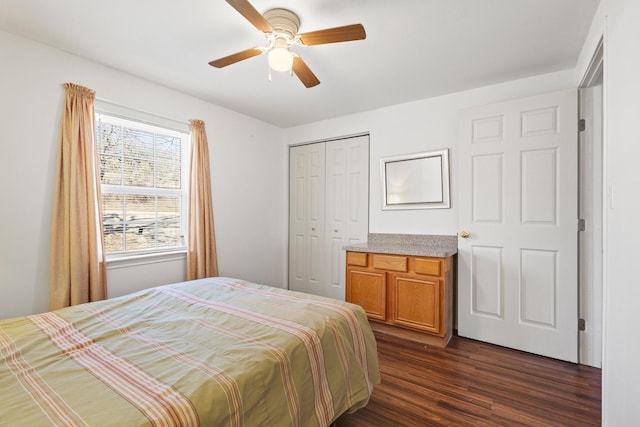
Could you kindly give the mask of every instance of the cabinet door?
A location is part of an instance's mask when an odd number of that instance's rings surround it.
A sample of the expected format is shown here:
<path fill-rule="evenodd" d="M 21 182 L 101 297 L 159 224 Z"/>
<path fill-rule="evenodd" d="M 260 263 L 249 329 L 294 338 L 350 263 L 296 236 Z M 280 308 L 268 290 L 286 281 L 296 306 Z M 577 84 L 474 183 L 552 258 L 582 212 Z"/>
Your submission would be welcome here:
<path fill-rule="evenodd" d="M 386 273 L 368 270 L 364 270 L 349 268 L 347 270 L 347 293 L 346 298 L 349 302 L 360 305 L 371 319 L 386 320 Z"/>
<path fill-rule="evenodd" d="M 441 332 L 441 296 L 442 280 L 437 277 L 390 274 L 390 280 L 392 304 L 390 319 L 393 324 L 438 334 Z"/>

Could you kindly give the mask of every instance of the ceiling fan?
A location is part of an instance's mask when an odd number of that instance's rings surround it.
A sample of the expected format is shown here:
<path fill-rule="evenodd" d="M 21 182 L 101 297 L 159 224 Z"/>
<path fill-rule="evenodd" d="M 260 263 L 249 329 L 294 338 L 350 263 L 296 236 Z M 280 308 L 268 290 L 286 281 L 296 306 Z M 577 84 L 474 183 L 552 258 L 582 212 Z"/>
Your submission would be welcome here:
<path fill-rule="evenodd" d="M 240 61 L 268 52 L 269 67 L 275 71 L 289 71 L 297 76 L 304 85 L 308 88 L 318 85 L 320 81 L 297 53 L 290 50 L 291 46 L 295 45 L 308 46 L 366 39 L 366 34 L 364 28 L 361 24 L 356 24 L 298 34 L 300 21 L 297 15 L 286 9 L 271 9 L 262 15 L 246 0 L 225 0 L 260 31 L 264 34 L 269 45 L 265 47 L 260 46 L 247 49 L 209 62 L 209 64 L 217 68 L 222 68 Z"/>

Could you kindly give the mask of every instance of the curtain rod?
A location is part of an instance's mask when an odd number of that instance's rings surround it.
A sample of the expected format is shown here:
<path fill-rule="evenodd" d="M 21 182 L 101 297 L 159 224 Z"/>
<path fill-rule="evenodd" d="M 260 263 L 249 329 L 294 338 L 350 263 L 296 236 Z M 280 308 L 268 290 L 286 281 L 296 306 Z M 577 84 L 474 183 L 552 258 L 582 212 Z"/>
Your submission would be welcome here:
<path fill-rule="evenodd" d="M 100 97 L 96 96 L 95 99 L 101 103 L 109 104 L 113 106 L 117 107 L 134 112 L 140 113 L 151 117 L 152 118 L 156 118 L 168 121 L 178 125 L 186 126 L 188 128 L 190 127 L 190 123 L 177 120 L 176 119 L 152 113 L 125 105 L 116 102 Z M 184 130 L 178 129 L 174 129 L 182 132 Z"/>

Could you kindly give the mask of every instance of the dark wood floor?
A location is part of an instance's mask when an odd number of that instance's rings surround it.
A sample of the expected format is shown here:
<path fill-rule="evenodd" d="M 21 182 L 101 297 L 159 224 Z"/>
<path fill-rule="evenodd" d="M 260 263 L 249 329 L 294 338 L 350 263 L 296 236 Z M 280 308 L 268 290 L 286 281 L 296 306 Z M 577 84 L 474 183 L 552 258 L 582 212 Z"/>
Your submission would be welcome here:
<path fill-rule="evenodd" d="M 600 426 L 601 412 L 601 373 L 599 369 L 564 362 L 454 336 L 446 349 L 440 349 L 406 341 L 389 341 L 377 335 L 382 382 L 375 387 L 369 404 L 353 414 L 345 414 L 334 424 L 338 427 L 408 426 Z"/>

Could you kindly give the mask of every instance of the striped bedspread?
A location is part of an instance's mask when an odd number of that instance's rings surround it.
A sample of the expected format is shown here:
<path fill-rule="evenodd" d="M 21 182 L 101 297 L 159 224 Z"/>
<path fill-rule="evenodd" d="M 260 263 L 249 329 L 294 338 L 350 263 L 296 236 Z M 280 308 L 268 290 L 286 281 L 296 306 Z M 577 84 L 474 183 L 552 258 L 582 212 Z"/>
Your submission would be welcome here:
<path fill-rule="evenodd" d="M 0 321 L 0 426 L 301 426 L 327 426 L 342 413 L 364 406 L 379 378 L 376 344 L 363 310 L 357 305 L 226 278 L 212 278 L 158 287 L 123 297 L 67 308 L 52 312 Z"/>

